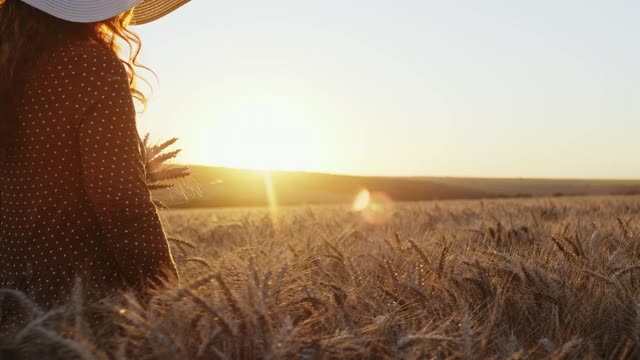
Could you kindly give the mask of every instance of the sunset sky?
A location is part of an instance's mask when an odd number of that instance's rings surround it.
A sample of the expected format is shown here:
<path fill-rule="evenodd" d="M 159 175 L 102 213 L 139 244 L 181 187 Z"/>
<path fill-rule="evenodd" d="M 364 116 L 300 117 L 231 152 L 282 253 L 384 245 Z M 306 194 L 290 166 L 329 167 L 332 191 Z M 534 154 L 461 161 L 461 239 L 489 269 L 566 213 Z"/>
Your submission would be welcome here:
<path fill-rule="evenodd" d="M 505 177 L 640 178 L 640 1 L 550 0 L 523 1 L 335 0 L 214 1 L 194 0 L 175 13 L 155 23 L 136 28 L 143 40 L 143 62 L 156 71 L 161 81 L 140 124 L 141 132 L 150 131 L 156 140 L 179 136 L 183 163 L 249 168 L 286 169 L 369 175 L 435 175 Z"/>

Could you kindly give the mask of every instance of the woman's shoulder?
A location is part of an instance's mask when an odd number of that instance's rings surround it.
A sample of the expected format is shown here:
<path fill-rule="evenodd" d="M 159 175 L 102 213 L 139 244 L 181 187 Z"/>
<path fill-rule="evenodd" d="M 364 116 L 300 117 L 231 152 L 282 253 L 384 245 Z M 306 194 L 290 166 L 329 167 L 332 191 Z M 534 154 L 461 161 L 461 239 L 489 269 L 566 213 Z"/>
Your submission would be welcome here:
<path fill-rule="evenodd" d="M 82 102 L 91 102 L 91 99 L 96 99 L 99 92 L 104 92 L 106 88 L 113 94 L 119 89 L 129 90 L 129 80 L 125 67 L 113 50 L 92 43 L 73 43 L 57 47 L 39 59 L 38 63 L 33 66 L 25 84 L 25 95 L 42 93 L 45 88 L 54 94 L 61 94 L 70 102 L 78 100 Z"/>
<path fill-rule="evenodd" d="M 97 44 L 85 42 L 75 42 L 66 44 L 52 49 L 42 56 L 32 65 L 29 78 L 36 80 L 42 78 L 49 78 L 64 79 L 64 82 L 75 82 L 83 80 L 96 80 L 102 78 L 106 78 L 110 80 L 118 80 L 122 81 L 127 78 L 126 70 L 123 64 L 117 55 L 113 50 Z"/>
<path fill-rule="evenodd" d="M 111 49 L 97 44 L 86 42 L 79 42 L 75 43 L 70 43 L 57 49 L 52 54 L 52 59 L 56 61 L 61 68 L 65 65 L 69 67 L 76 67 L 85 68 L 85 70 L 99 70 L 105 68 L 123 70 L 123 65 L 115 52 Z"/>

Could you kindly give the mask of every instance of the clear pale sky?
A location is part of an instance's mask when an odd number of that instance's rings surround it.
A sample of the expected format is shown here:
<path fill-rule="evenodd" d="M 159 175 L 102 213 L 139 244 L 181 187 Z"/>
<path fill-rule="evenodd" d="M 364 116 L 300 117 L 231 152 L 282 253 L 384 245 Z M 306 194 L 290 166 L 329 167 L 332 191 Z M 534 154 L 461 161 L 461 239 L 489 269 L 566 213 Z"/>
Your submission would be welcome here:
<path fill-rule="evenodd" d="M 230 1 L 194 0 L 178 11 L 155 23 L 135 28 L 143 39 L 143 62 L 155 70 L 161 80 L 147 111 L 140 121 L 141 132 L 150 131 L 155 140 L 178 136 L 183 152 L 179 162 L 250 168 L 274 168 L 368 175 L 438 175 L 507 177 L 640 178 L 640 2 L 617 0 L 456 1 L 402 0 L 280 0 Z"/>

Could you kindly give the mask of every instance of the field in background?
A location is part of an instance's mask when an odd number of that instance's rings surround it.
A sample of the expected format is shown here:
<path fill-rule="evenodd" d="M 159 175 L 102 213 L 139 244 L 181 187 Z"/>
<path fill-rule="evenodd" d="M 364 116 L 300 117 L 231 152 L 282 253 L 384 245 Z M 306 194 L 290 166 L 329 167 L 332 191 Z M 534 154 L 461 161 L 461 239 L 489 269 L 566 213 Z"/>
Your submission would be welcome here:
<path fill-rule="evenodd" d="M 467 178 L 445 177 L 427 177 L 422 179 L 446 184 L 471 190 L 480 191 L 501 196 L 517 196 L 521 197 L 540 196 L 594 195 L 629 194 L 640 194 L 640 180 L 619 180 L 577 179 L 538 179 L 516 178 Z"/>
<path fill-rule="evenodd" d="M 640 180 L 578 180 L 546 179 L 506 179 L 438 177 L 369 177 L 297 172 L 274 171 L 269 174 L 271 184 L 280 204 L 289 205 L 350 203 L 362 188 L 384 193 L 395 201 L 412 201 L 514 197 L 587 195 L 640 194 Z M 223 207 L 268 206 L 268 191 L 265 185 L 266 172 L 201 166 L 190 166 L 193 175 L 179 187 L 178 193 L 173 189 L 158 194 L 161 199 L 176 208 L 200 208 Z"/>
<path fill-rule="evenodd" d="M 171 241 L 183 281 L 182 288 L 172 285 L 146 304 L 129 297 L 98 307 L 86 306 L 77 298 L 65 309 L 44 316 L 33 309 L 34 320 L 3 345 L 6 354 L 68 358 L 129 358 L 133 359 L 298 358 L 512 358 L 637 358 L 640 354 L 640 196 L 480 200 L 385 204 L 371 218 L 346 206 L 308 206 L 280 208 L 276 216 L 261 207 L 218 210 L 173 210 L 162 212 L 168 232 L 179 239 Z M 93 310 L 107 316 L 107 322 L 93 327 L 86 319 Z"/>

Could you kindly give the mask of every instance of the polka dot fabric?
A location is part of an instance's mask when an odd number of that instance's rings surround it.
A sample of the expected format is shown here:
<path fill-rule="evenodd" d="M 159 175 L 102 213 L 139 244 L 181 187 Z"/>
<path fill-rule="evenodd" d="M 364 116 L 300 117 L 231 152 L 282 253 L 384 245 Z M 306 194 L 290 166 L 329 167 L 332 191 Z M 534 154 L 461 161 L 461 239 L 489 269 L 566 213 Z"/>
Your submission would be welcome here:
<path fill-rule="evenodd" d="M 23 90 L 19 95 L 18 126 L 15 145 L 7 151 L 0 165 L 0 287 L 24 291 L 46 309 L 66 301 L 76 278 L 81 278 L 88 297 L 97 299 L 129 287 L 142 289 L 151 281 L 155 282 L 177 273 L 162 226 L 146 185 L 140 138 L 136 128 L 135 111 L 126 73 L 123 65 L 111 50 L 88 44 L 73 44 L 58 49 L 35 65 Z"/>

